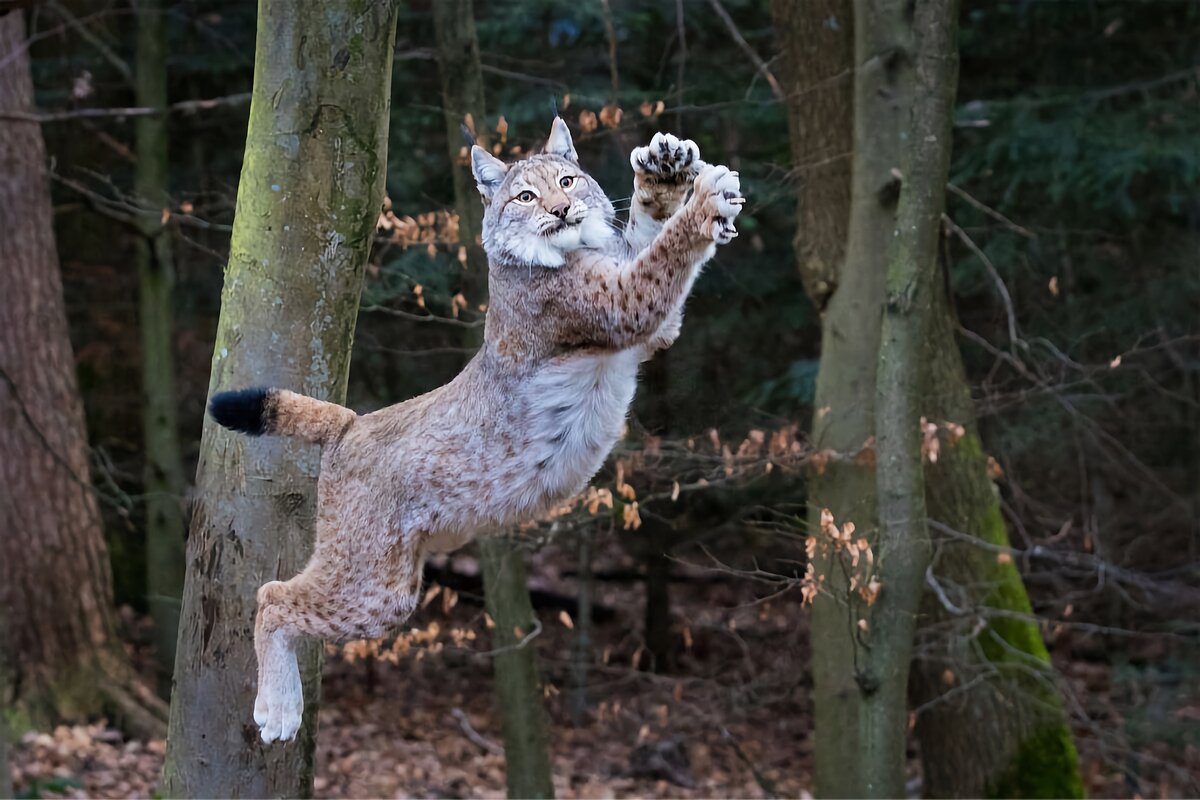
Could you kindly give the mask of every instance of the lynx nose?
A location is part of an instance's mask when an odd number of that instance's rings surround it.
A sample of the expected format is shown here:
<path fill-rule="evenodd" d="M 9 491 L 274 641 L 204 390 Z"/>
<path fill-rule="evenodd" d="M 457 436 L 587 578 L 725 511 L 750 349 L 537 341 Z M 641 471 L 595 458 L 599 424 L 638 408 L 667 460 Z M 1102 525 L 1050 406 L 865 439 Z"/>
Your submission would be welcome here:
<path fill-rule="evenodd" d="M 570 207 L 569 203 L 563 202 L 559 202 L 549 209 L 551 214 L 561 220 L 565 220 Z"/>

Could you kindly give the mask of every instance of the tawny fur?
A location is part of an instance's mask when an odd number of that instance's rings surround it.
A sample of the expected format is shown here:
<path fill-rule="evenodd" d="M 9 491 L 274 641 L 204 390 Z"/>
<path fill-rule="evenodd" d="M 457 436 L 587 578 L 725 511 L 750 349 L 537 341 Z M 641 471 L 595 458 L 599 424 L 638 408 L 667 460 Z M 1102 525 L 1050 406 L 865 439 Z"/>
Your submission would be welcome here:
<path fill-rule="evenodd" d="M 297 637 L 306 635 L 331 640 L 381 636 L 404 621 L 418 605 L 423 560 L 431 553 L 457 549 L 483 530 L 533 518 L 584 488 L 616 443 L 634 393 L 638 363 L 678 336 L 683 304 L 699 271 L 717 247 L 737 235 L 732 223 L 743 203 L 736 173 L 703 164 L 694 144 L 662 133 L 631 155 L 636 177 L 630 219 L 623 236 L 616 231 L 611 203 L 580 168 L 566 124 L 556 119 L 544 153 L 508 166 L 476 147 L 472 153 L 474 172 L 487 207 L 483 241 L 489 257 L 490 301 L 482 349 L 452 382 L 421 397 L 366 415 L 283 390 L 270 390 L 261 401 L 262 430 L 322 443 L 315 553 L 302 573 L 286 582 L 270 581 L 259 590 L 255 635 L 260 684 L 254 715 L 265 741 L 292 739 L 299 727 L 304 703 L 293 648 Z"/>

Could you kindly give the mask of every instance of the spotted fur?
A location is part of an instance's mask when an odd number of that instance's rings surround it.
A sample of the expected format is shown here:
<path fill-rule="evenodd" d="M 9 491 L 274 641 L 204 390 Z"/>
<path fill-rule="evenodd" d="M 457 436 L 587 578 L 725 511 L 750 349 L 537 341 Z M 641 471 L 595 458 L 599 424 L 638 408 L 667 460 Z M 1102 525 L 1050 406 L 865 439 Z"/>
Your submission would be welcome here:
<path fill-rule="evenodd" d="M 418 604 L 422 563 L 427 554 L 459 548 L 482 530 L 537 516 L 584 487 L 616 443 L 635 390 L 638 363 L 678 335 L 683 303 L 702 264 L 736 233 L 732 223 L 743 204 L 736 172 L 701 164 L 694 144 L 658 134 L 649 146 L 655 155 L 636 162 L 635 194 L 645 189 L 647 201 L 635 203 L 625 236 L 617 232 L 611 202 L 580 166 L 567 126 L 559 118 L 542 153 L 509 166 L 476 147 L 472 155 L 474 173 L 487 207 L 482 240 L 489 257 L 490 302 L 482 349 L 455 379 L 430 393 L 365 416 L 281 389 L 212 398 L 214 418 L 239 430 L 296 436 L 323 444 L 314 555 L 302 573 L 288 581 L 271 581 L 259 589 L 255 634 L 259 683 L 254 715 L 264 741 L 288 740 L 298 731 L 304 703 L 293 647 L 300 635 L 335 640 L 380 636 L 404 621 Z"/>

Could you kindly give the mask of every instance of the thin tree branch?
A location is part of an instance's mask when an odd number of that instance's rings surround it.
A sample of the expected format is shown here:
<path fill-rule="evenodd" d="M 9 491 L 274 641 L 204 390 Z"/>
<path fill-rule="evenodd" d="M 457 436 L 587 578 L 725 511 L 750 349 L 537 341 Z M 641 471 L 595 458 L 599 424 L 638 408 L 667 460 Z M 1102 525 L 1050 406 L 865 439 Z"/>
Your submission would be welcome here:
<path fill-rule="evenodd" d="M 757 53 L 742 35 L 733 20 L 718 0 L 709 0 L 714 12 L 721 18 L 735 42 L 747 55 L 767 82 L 776 98 L 781 101 L 785 100 L 785 95 L 780 85 L 767 64 Z"/>
<path fill-rule="evenodd" d="M 134 86 L 134 77 L 133 72 L 128 63 L 118 55 L 94 33 L 57 0 L 50 0 L 46 5 L 73 30 L 89 43 L 118 71 L 129 86 Z"/>
<path fill-rule="evenodd" d="M 88 108 L 43 112 L 0 112 L 0 119 L 19 122 L 44 123 L 93 118 L 149 116 L 172 112 L 192 113 L 224 106 L 238 106 L 250 103 L 251 93 L 240 93 L 216 98 L 182 101 L 162 108 L 142 107 Z"/>
<path fill-rule="evenodd" d="M 953 183 L 947 183 L 947 189 L 974 207 L 1000 222 L 1019 235 L 1031 239 L 1037 239 L 1036 234 L 1012 221 L 996 210 L 984 204 Z"/>

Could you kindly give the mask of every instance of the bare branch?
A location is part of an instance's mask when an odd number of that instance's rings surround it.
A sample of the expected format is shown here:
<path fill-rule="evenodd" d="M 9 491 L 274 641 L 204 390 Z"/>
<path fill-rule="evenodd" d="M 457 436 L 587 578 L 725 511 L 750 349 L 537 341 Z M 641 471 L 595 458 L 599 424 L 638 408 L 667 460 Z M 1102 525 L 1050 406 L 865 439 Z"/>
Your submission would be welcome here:
<path fill-rule="evenodd" d="M 770 86 L 777 100 L 783 101 L 785 96 L 783 91 L 769 67 L 742 35 L 733 20 L 718 0 L 709 0 L 714 12 L 721 18 L 735 42 L 747 55 Z"/>
<path fill-rule="evenodd" d="M 240 93 L 216 98 L 183 101 L 161 108 L 141 107 L 93 108 L 28 113 L 18 112 L 0 112 L 0 119 L 19 122 L 44 123 L 94 118 L 149 116 L 172 112 L 192 113 L 224 106 L 240 106 L 250 103 L 251 93 Z"/>

